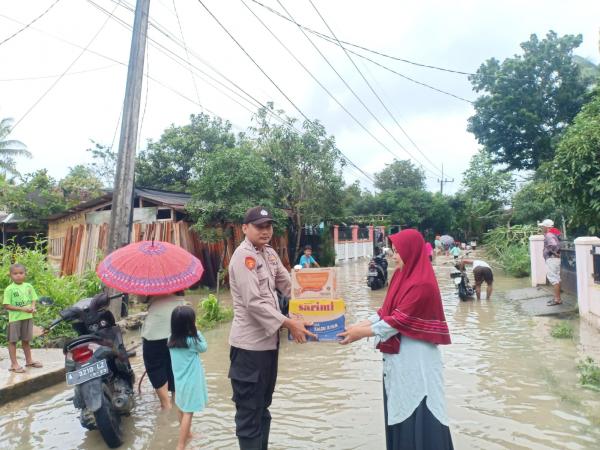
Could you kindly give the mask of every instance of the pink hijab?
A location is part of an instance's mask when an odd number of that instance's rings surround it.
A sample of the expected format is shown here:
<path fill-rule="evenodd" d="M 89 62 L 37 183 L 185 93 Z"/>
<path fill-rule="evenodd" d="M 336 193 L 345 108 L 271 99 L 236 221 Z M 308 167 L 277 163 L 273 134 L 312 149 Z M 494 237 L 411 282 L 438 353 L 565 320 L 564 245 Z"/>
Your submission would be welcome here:
<path fill-rule="evenodd" d="M 400 349 L 400 340 L 402 335 L 436 344 L 450 344 L 451 340 L 444 313 L 439 289 L 432 266 L 424 249 L 425 243 L 423 237 L 416 229 L 406 229 L 389 237 L 404 263 L 403 269 L 394 272 L 385 300 L 377 315 L 400 333 L 379 344 L 378 348 L 385 353 L 398 353 Z"/>

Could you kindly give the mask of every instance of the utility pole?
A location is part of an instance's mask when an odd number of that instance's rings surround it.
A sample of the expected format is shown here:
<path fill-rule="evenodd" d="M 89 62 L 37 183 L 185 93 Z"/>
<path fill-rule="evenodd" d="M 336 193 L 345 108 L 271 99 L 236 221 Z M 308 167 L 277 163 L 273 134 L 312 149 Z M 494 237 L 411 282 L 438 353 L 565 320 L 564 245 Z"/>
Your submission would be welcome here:
<path fill-rule="evenodd" d="M 443 194 L 443 187 L 445 183 L 449 183 L 454 182 L 454 179 L 448 180 L 450 179 L 444 178 L 444 172 L 443 163 L 441 166 L 441 179 L 437 179 L 440 184 L 440 193 Z"/>
<path fill-rule="evenodd" d="M 138 126 L 145 54 L 150 0 L 137 0 L 136 5 L 125 94 L 115 180 L 113 194 L 108 243 L 108 254 L 130 242 L 131 226 L 133 207 L 133 199 L 136 146 L 138 135 Z M 116 319 L 120 320 L 120 302 L 113 302 L 110 308 Z"/>

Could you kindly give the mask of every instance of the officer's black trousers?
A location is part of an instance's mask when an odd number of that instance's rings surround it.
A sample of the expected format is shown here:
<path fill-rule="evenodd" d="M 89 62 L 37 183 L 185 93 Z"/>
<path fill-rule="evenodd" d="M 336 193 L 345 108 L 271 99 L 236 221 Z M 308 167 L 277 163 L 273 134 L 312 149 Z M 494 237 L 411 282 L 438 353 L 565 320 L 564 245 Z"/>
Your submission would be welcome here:
<path fill-rule="evenodd" d="M 233 393 L 232 399 L 236 406 L 236 414 L 235 419 L 237 436 L 242 450 L 266 450 L 268 446 L 268 441 L 271 418 L 268 408 L 271 404 L 277 377 L 278 357 L 278 350 L 254 351 L 231 347 L 230 352 L 230 360 L 231 364 L 229 372 Z"/>

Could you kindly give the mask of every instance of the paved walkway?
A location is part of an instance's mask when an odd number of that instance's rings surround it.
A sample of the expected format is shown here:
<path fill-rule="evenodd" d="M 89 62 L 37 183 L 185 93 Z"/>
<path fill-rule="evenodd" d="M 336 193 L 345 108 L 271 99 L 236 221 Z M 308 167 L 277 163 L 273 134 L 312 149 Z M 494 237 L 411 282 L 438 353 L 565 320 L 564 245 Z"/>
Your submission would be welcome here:
<path fill-rule="evenodd" d="M 10 367 L 10 361 L 7 348 L 0 346 L 0 404 L 15 399 L 65 380 L 64 358 L 62 349 L 32 349 L 32 355 L 34 360 L 43 363 L 43 368 L 26 368 L 26 373 L 15 373 L 8 370 Z M 21 366 L 25 366 L 24 356 L 20 347 L 17 351 L 17 358 Z"/>
<path fill-rule="evenodd" d="M 576 297 L 565 293 L 561 293 L 562 305 L 547 306 L 547 302 L 553 299 L 553 294 L 550 287 L 542 286 L 528 288 L 515 290 L 507 292 L 507 299 L 514 301 L 518 301 L 522 310 L 527 314 L 535 316 L 564 315 L 575 314 L 578 310 L 578 306 Z"/>

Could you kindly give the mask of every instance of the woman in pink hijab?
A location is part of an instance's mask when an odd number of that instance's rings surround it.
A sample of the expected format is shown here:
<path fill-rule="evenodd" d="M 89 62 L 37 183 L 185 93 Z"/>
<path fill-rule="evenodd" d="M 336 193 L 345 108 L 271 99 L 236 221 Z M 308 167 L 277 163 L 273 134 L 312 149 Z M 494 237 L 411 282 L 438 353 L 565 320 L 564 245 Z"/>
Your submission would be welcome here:
<path fill-rule="evenodd" d="M 419 231 L 406 229 L 389 237 L 393 245 L 396 268 L 383 305 L 376 314 L 350 327 L 339 335 L 343 346 L 365 337 L 376 336 L 377 347 L 383 354 L 384 412 L 386 427 L 386 449 L 391 450 L 449 450 L 453 448 L 446 410 L 441 353 L 438 346 L 450 344 L 450 335 L 446 322 L 439 288 L 428 256 L 424 250 L 425 243 Z"/>

